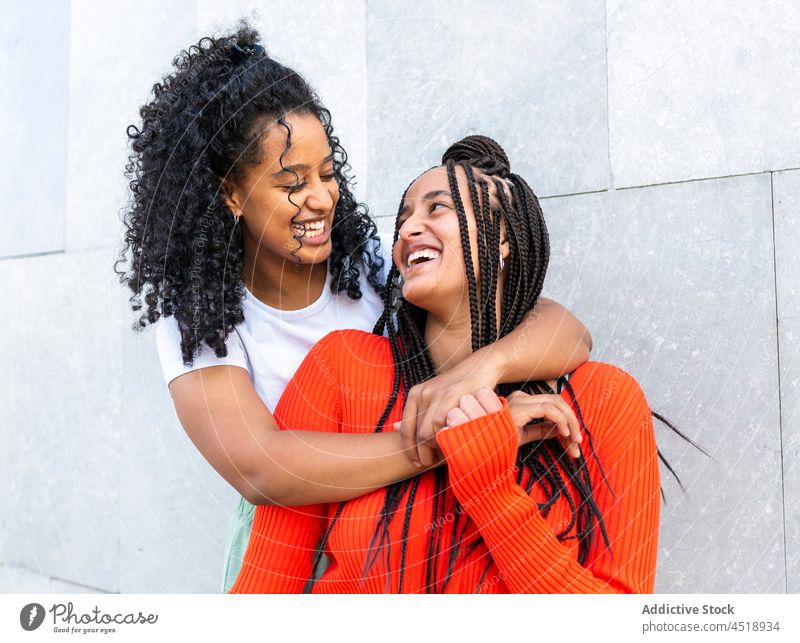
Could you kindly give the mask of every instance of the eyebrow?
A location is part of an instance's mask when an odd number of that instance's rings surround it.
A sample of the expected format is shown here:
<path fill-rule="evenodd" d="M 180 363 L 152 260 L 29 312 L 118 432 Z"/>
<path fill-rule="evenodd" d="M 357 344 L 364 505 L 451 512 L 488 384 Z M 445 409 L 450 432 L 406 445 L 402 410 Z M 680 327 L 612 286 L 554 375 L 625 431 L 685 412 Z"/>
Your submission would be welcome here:
<path fill-rule="evenodd" d="M 428 201 L 432 200 L 435 198 L 441 196 L 446 196 L 452 199 L 452 196 L 450 192 L 446 190 L 435 190 L 427 193 L 419 200 Z M 401 216 L 406 213 L 409 209 L 409 205 L 405 204 L 400 211 L 399 215 Z"/>
<path fill-rule="evenodd" d="M 300 171 L 307 171 L 310 167 L 309 165 L 300 163 L 284 167 L 279 171 L 272 174 L 273 177 L 277 177 L 281 176 L 285 174 L 292 174 L 296 173 Z M 329 162 L 333 161 L 333 153 L 321 161 L 317 166 L 318 167 L 323 165 Z"/>

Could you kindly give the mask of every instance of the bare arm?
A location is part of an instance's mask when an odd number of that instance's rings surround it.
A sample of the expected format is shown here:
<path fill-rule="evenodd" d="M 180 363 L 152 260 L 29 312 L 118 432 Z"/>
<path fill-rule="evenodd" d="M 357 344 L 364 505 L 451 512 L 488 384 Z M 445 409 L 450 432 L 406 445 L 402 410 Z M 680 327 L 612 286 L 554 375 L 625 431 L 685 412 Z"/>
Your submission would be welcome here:
<path fill-rule="evenodd" d="M 421 466 L 430 466 L 436 460 L 435 433 L 445 425 L 448 411 L 457 406 L 461 397 L 483 387 L 494 389 L 498 384 L 525 381 L 548 381 L 570 372 L 588 359 L 592 344 L 590 332 L 571 312 L 556 302 L 541 297 L 533 310 L 529 311 L 519 326 L 498 341 L 475 352 L 451 370 L 411 389 L 403 413 L 402 431 L 409 456 Z"/>
<path fill-rule="evenodd" d="M 557 302 L 540 297 L 534 309 L 528 312 L 519 326 L 493 344 L 483 348 L 471 356 L 473 368 L 479 365 L 493 375 L 497 383 L 507 383 L 527 381 L 545 381 L 555 379 L 572 371 L 588 359 L 592 346 L 591 333 L 570 311 Z"/>
<path fill-rule="evenodd" d="M 404 453 L 400 432 L 365 434 L 330 433 L 314 431 L 280 431 L 272 415 L 256 392 L 245 369 L 234 366 L 215 366 L 189 372 L 173 380 L 169 387 L 179 419 L 189 437 L 213 468 L 244 497 L 254 504 L 279 504 L 291 506 L 349 500 L 420 472 Z"/>

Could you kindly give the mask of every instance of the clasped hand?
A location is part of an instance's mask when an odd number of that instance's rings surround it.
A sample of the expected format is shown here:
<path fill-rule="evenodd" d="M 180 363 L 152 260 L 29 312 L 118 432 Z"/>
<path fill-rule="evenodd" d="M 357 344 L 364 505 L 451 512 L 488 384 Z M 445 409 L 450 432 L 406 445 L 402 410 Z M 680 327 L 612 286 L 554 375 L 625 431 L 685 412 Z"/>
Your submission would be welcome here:
<path fill-rule="evenodd" d="M 422 385 L 411 389 L 402 421 L 397 428 L 403 432 L 403 440 L 406 452 L 415 464 L 426 467 L 439 463 L 443 457 L 436 443 L 436 433 L 475 419 L 502 410 L 502 402 L 493 390 L 485 386 L 478 387 L 474 392 L 459 397 L 457 403 L 447 403 L 449 388 L 463 390 L 465 382 L 461 381 L 442 388 L 428 389 Z M 578 421 L 573 411 L 560 395 L 547 394 L 533 395 L 517 391 L 507 398 L 509 410 L 519 435 L 519 447 L 533 441 L 557 437 L 568 454 L 574 458 L 579 457 L 582 438 Z M 415 415 L 407 415 L 410 410 Z"/>

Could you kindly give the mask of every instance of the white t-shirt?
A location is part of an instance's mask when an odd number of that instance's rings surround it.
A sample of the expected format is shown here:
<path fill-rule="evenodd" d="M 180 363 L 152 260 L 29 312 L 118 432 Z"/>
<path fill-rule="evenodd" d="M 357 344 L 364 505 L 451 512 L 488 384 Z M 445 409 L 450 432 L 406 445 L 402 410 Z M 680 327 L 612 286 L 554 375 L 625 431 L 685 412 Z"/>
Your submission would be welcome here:
<path fill-rule="evenodd" d="M 233 365 L 242 367 L 248 371 L 258 394 L 272 413 L 289 381 L 315 343 L 334 330 L 350 328 L 371 331 L 382 312 L 383 304 L 379 296 L 363 277 L 361 285 L 362 298 L 354 301 L 344 293 L 333 294 L 330 289 L 330 274 L 320 297 L 308 307 L 299 310 L 285 311 L 270 307 L 259 300 L 247 289 L 243 304 L 244 322 L 236 327 L 226 340 L 227 356 L 220 358 L 204 343 L 196 351 L 192 366 L 184 366 L 180 345 L 180 332 L 175 316 L 162 317 L 156 325 L 156 338 L 159 357 L 164 377 L 168 385 L 174 378 L 191 371 L 216 365 Z M 381 247 L 384 255 L 384 276 L 391 265 L 390 246 L 382 239 Z"/>

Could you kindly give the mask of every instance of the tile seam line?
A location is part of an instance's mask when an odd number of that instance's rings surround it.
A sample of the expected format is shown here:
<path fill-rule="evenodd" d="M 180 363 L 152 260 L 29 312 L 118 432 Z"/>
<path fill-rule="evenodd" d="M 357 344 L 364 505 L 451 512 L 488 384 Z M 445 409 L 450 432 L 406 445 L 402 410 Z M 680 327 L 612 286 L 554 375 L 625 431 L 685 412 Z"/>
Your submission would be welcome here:
<path fill-rule="evenodd" d="M 11 569 L 18 569 L 32 574 L 36 574 L 48 579 L 54 581 L 85 589 L 91 590 L 97 593 L 111 594 L 115 593 L 114 591 L 78 582 L 44 573 L 40 570 L 36 570 L 28 567 L 22 564 L 14 563 L 16 564 L 8 564 L 0 565 L 0 568 L 5 567 Z"/>
<path fill-rule="evenodd" d="M 47 256 L 65 254 L 65 250 L 61 249 L 59 250 L 45 251 L 29 253 L 7 255 L 0 257 L 0 262 L 22 259 L 26 259 Z"/>
<path fill-rule="evenodd" d="M 776 172 L 795 171 L 800 169 L 800 168 L 781 168 L 779 169 L 767 169 L 755 171 L 703 177 L 645 184 L 633 185 L 614 188 L 618 191 L 655 187 L 688 183 L 736 178 L 769 174 L 771 175 Z"/>
<path fill-rule="evenodd" d="M 779 313 L 777 263 L 776 231 L 774 187 L 774 173 L 770 171 L 771 222 L 772 226 L 773 258 L 773 271 L 775 302 L 775 319 L 776 341 L 778 396 L 777 394 L 781 463 L 781 484 L 783 527 L 784 561 L 784 590 L 788 595 L 788 571 L 786 517 L 785 470 L 782 394 L 780 336 L 780 318 Z"/>
<path fill-rule="evenodd" d="M 581 191 L 568 193 L 551 194 L 542 196 L 538 196 L 539 201 L 543 200 L 597 194 L 611 193 L 619 191 L 633 190 L 672 185 L 677 185 L 702 182 L 763 175 L 767 174 L 771 175 L 776 172 L 795 171 L 792 167 L 791 169 L 769 170 L 736 174 L 713 176 L 675 181 L 671 181 L 659 183 L 636 185 L 621 187 L 616 187 L 612 189 L 602 189 Z M 381 218 L 386 218 L 394 215 L 387 215 Z"/>
<path fill-rule="evenodd" d="M 82 254 L 104 250 L 113 250 L 116 246 L 110 243 L 102 245 L 71 249 L 62 249 L 27 253 L 15 254 L 0 256 L 0 262 L 29 259 L 48 256 L 61 255 L 73 255 Z"/>

